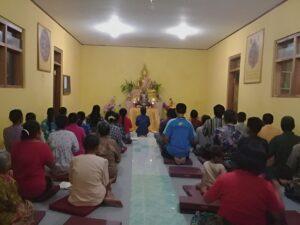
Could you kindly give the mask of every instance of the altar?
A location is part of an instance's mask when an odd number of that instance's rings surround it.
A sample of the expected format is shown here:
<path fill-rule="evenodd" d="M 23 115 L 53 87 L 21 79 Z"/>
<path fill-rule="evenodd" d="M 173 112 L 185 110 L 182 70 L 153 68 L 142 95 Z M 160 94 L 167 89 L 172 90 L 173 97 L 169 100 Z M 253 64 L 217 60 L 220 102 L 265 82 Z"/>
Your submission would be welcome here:
<path fill-rule="evenodd" d="M 150 120 L 150 124 L 149 131 L 153 132 L 157 132 L 159 131 L 160 119 L 159 110 L 156 108 L 147 108 L 147 115 L 149 116 Z M 135 123 L 136 119 L 140 114 L 140 108 L 134 107 L 130 109 L 129 113 L 129 117 L 132 122 L 133 128 L 131 128 L 135 131 L 137 127 L 136 127 Z"/>

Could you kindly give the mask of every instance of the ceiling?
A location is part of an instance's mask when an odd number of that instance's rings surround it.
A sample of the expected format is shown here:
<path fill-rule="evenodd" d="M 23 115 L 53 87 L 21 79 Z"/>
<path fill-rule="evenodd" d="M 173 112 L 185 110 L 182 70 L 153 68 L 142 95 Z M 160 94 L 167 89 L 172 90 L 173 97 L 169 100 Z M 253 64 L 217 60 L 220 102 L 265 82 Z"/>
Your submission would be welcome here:
<path fill-rule="evenodd" d="M 144 47 L 176 48 L 191 49 L 207 49 L 226 37 L 286 0 L 151 0 L 119 0 L 31 0 L 34 2 L 83 44 L 90 45 L 104 45 L 121 46 Z M 122 22 L 135 28 L 135 32 L 122 35 L 115 39 L 106 34 L 99 32 L 95 27 L 96 25 L 107 21 L 113 15 L 118 15 Z M 201 32 L 193 36 L 189 36 L 185 40 L 181 40 L 174 36 L 165 33 L 166 28 L 177 26 L 181 21 L 185 21 L 189 25 L 193 27 L 198 28 Z"/>

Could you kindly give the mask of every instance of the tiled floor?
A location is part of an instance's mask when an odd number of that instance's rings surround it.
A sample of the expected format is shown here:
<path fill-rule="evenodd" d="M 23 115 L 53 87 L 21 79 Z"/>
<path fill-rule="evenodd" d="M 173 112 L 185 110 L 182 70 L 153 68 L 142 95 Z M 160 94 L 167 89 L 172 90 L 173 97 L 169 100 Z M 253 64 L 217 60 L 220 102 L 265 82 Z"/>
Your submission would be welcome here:
<path fill-rule="evenodd" d="M 101 207 L 93 212 L 87 217 L 121 221 L 123 225 L 186 225 L 190 224 L 191 215 L 183 215 L 178 212 L 178 195 L 184 195 L 181 185 L 188 184 L 194 184 L 200 181 L 195 179 L 169 178 L 167 170 L 167 166 L 163 164 L 158 147 L 152 135 L 147 138 L 139 138 L 133 142 L 126 153 L 122 155 L 122 161 L 119 166 L 119 174 L 117 182 L 113 187 L 113 191 L 117 197 L 123 201 L 124 208 L 105 208 Z M 41 204 L 35 204 L 36 208 L 42 210 L 47 210 L 46 218 L 39 225 L 62 225 L 69 217 L 69 215 L 55 212 L 48 210 L 49 203 L 63 196 L 67 195 L 68 191 L 60 191 L 58 194 L 48 201 Z M 284 201 L 287 209 L 300 211 L 300 205 L 285 198 Z M 192 154 L 191 158 L 195 166 L 200 166 L 200 164 Z"/>

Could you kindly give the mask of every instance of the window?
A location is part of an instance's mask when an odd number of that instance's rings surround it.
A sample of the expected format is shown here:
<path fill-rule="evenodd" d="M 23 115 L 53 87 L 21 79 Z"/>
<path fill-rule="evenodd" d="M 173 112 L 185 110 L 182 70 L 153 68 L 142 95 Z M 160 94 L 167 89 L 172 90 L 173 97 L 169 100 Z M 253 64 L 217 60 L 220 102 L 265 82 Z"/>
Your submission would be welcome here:
<path fill-rule="evenodd" d="M 22 47 L 23 35 L 23 29 L 19 27 L 0 17 L 0 87 L 23 87 L 23 51 Z"/>
<path fill-rule="evenodd" d="M 274 86 L 273 92 L 274 96 L 283 97 L 300 97 L 300 33 L 298 33 L 287 37 L 276 42 L 275 63 Z"/>

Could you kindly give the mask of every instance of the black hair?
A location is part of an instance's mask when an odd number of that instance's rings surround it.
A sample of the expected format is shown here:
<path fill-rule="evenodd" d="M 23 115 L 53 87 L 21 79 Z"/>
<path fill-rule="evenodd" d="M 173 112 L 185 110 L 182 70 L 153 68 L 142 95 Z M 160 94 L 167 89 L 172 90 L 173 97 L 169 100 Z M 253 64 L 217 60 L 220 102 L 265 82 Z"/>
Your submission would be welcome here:
<path fill-rule="evenodd" d="M 19 109 L 13 109 L 15 110 L 11 110 L 9 114 L 9 118 L 12 123 L 15 124 L 22 123 L 23 119 L 23 114 L 21 110 Z"/>
<path fill-rule="evenodd" d="M 224 122 L 226 123 L 230 123 L 235 124 L 237 121 L 236 111 L 235 113 L 233 110 L 229 109 L 225 111 L 224 116 Z"/>
<path fill-rule="evenodd" d="M 77 123 L 79 126 L 82 125 L 82 124 L 86 117 L 84 112 L 83 111 L 79 111 L 77 114 L 78 119 Z"/>
<path fill-rule="evenodd" d="M 88 121 L 91 126 L 92 127 L 96 127 L 98 123 L 101 119 L 101 112 L 100 114 L 101 109 L 99 105 L 94 105 L 92 109 L 92 111 L 90 115 L 89 116 Z"/>
<path fill-rule="evenodd" d="M 47 109 L 47 119 L 48 131 L 51 131 L 51 123 L 55 121 L 55 112 L 53 107 L 51 107 Z"/>
<path fill-rule="evenodd" d="M 68 123 L 71 124 L 77 123 L 78 119 L 78 117 L 76 113 L 70 113 L 68 117 Z"/>
<path fill-rule="evenodd" d="M 105 136 L 109 135 L 110 131 L 110 125 L 106 122 L 103 121 L 99 123 L 98 126 L 98 132 L 100 136 Z"/>
<path fill-rule="evenodd" d="M 28 112 L 30 113 L 27 113 L 25 117 L 25 121 L 29 121 L 32 120 L 36 121 L 36 114 L 32 112 Z"/>
<path fill-rule="evenodd" d="M 142 115 L 146 115 L 146 111 L 147 111 L 145 107 L 141 107 L 140 112 Z"/>
<path fill-rule="evenodd" d="M 224 151 L 222 147 L 217 145 L 212 145 L 209 149 L 209 160 L 213 159 L 217 157 L 219 158 L 223 158 L 224 156 Z"/>
<path fill-rule="evenodd" d="M 261 119 L 257 117 L 250 117 L 249 119 L 248 117 L 247 126 L 248 128 L 250 133 L 257 135 L 261 130 L 263 126 L 263 123 Z"/>
<path fill-rule="evenodd" d="M 186 108 L 187 108 L 185 104 L 183 103 L 178 103 L 176 106 L 176 112 L 179 114 L 185 114 L 186 112 Z"/>
<path fill-rule="evenodd" d="M 119 111 L 119 114 L 122 119 L 122 125 L 124 128 L 125 124 L 125 118 L 127 114 L 127 110 L 125 108 L 121 108 Z"/>
<path fill-rule="evenodd" d="M 190 113 L 190 117 L 194 119 L 198 118 L 198 111 L 193 109 Z"/>
<path fill-rule="evenodd" d="M 284 116 L 281 121 L 281 127 L 282 131 L 286 132 L 290 132 L 294 130 L 293 129 L 295 128 L 295 121 L 293 117 L 289 116 Z"/>
<path fill-rule="evenodd" d="M 65 107 L 60 107 L 59 109 L 59 113 L 60 115 L 64 115 L 67 116 L 67 108 Z"/>
<path fill-rule="evenodd" d="M 105 120 L 109 122 L 109 123 L 113 123 L 117 122 L 118 118 L 118 114 L 112 111 L 107 111 L 109 112 L 106 112 L 105 116 Z"/>
<path fill-rule="evenodd" d="M 237 150 L 233 155 L 233 159 L 239 169 L 245 170 L 254 174 L 257 175 L 261 174 L 265 169 L 267 160 L 267 156 L 265 152 L 265 147 L 264 147 L 262 142 L 255 139 L 248 137 L 250 138 L 243 138 L 239 141 Z"/>
<path fill-rule="evenodd" d="M 247 117 L 246 113 L 244 112 L 239 112 L 237 115 L 237 121 L 241 123 L 245 122 Z"/>
<path fill-rule="evenodd" d="M 21 135 L 21 140 L 28 140 L 36 138 L 40 131 L 40 126 L 38 122 L 33 120 L 29 120 L 23 124 L 23 129 Z"/>
<path fill-rule="evenodd" d="M 65 128 L 68 122 L 68 118 L 67 117 L 63 115 L 60 115 L 56 117 L 55 122 L 58 130 L 61 130 Z"/>
<path fill-rule="evenodd" d="M 202 115 L 201 120 L 202 124 L 203 124 L 208 120 L 212 118 L 208 115 Z"/>
<path fill-rule="evenodd" d="M 272 124 L 274 120 L 274 118 L 272 114 L 270 113 L 265 113 L 263 116 L 262 120 L 265 125 L 268 124 Z"/>
<path fill-rule="evenodd" d="M 97 149 L 100 143 L 99 137 L 95 135 L 91 134 L 89 135 L 87 135 L 84 140 L 83 145 L 84 145 L 84 149 L 85 149 L 87 153 L 92 152 Z"/>
<path fill-rule="evenodd" d="M 215 105 L 213 109 L 214 111 L 214 115 L 218 118 L 222 118 L 223 115 L 225 111 L 225 107 L 223 105 L 219 104 L 217 105 Z"/>
<path fill-rule="evenodd" d="M 167 117 L 170 119 L 176 118 L 177 117 L 176 112 L 177 111 L 173 108 L 169 108 L 167 111 Z"/>

